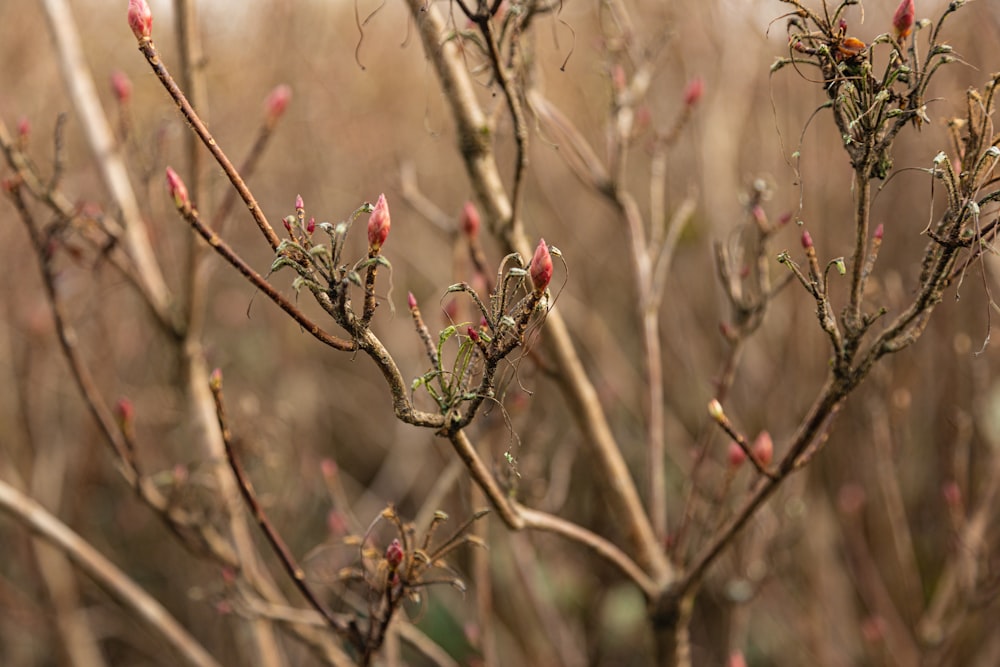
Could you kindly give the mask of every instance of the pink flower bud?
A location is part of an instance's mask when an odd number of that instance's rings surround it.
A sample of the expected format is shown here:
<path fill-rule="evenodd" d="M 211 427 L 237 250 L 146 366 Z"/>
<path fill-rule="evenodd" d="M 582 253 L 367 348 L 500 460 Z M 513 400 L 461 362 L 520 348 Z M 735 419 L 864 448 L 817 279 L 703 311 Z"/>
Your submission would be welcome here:
<path fill-rule="evenodd" d="M 130 99 L 132 90 L 132 84 L 128 76 L 123 72 L 119 70 L 115 70 L 111 75 L 110 80 L 112 90 L 119 104 L 123 105 L 128 103 Z"/>
<path fill-rule="evenodd" d="M 370 251 L 378 252 L 386 240 L 390 230 L 391 224 L 391 220 L 388 205 L 384 193 L 379 196 L 369 219 L 367 228 Z"/>
<path fill-rule="evenodd" d="M 801 244 L 804 249 L 808 249 L 813 247 L 813 241 L 810 234 L 807 230 L 804 230 L 801 237 Z"/>
<path fill-rule="evenodd" d="M 880 242 L 883 238 L 884 231 L 884 227 L 882 223 L 877 225 L 877 226 L 874 232 L 874 239 Z"/>
<path fill-rule="evenodd" d="M 269 126 L 274 125 L 285 112 L 292 96 L 292 89 L 286 84 L 280 84 L 273 89 L 266 98 L 264 107 L 266 121 Z"/>
<path fill-rule="evenodd" d="M 747 667 L 747 663 L 745 657 L 741 651 L 735 651 L 730 654 L 726 667 Z"/>
<path fill-rule="evenodd" d="M 544 239 L 540 240 L 529 266 L 529 272 L 534 286 L 535 292 L 541 292 L 545 290 L 551 279 L 553 272 L 553 265 L 550 253 Z"/>
<path fill-rule="evenodd" d="M 26 142 L 31 133 L 31 122 L 27 117 L 23 117 L 18 121 L 17 128 L 18 134 L 22 142 Z"/>
<path fill-rule="evenodd" d="M 311 216 L 307 222 L 306 226 L 306 230 L 307 234 L 311 235 L 314 233 L 316 225 L 316 221 L 314 216 Z"/>
<path fill-rule="evenodd" d="M 699 102 L 704 93 L 705 87 L 704 79 L 700 76 L 694 76 L 686 85 L 683 92 L 683 98 L 684 104 L 688 107 L 692 107 Z"/>
<path fill-rule="evenodd" d="M 412 292 L 408 292 L 407 299 L 408 309 L 413 310 L 417 308 L 417 302 Z"/>
<path fill-rule="evenodd" d="M 612 69 L 612 81 L 615 91 L 622 92 L 626 89 L 627 84 L 625 68 L 619 64 L 615 64 Z"/>
<path fill-rule="evenodd" d="M 403 561 L 404 553 L 399 539 L 393 539 L 389 546 L 387 548 L 385 554 L 385 558 L 389 566 L 391 571 L 395 571 Z"/>
<path fill-rule="evenodd" d="M 174 201 L 175 205 L 178 209 L 184 209 L 190 205 L 188 192 L 185 185 L 179 176 L 169 165 L 166 169 L 166 175 L 169 192 Z"/>
<path fill-rule="evenodd" d="M 151 32 L 152 16 L 150 8 L 146 0 L 129 0 L 128 13 L 128 23 L 133 33 L 137 40 L 147 39 L 151 37 Z"/>
<path fill-rule="evenodd" d="M 864 489 L 860 484 L 854 483 L 847 483 L 842 486 L 838 492 L 837 501 L 838 508 L 844 515 L 856 515 L 863 509 L 867 501 L 866 493 Z"/>
<path fill-rule="evenodd" d="M 327 526 L 329 533 L 333 536 L 339 537 L 347 534 L 349 530 L 347 521 L 342 512 L 331 508 L 327 515 Z"/>
<path fill-rule="evenodd" d="M 481 222 L 478 211 L 472 201 L 468 201 L 464 204 L 461 216 L 461 226 L 464 233 L 471 239 L 475 239 L 478 235 Z"/>
<path fill-rule="evenodd" d="M 779 217 L 778 222 L 778 226 L 783 226 L 790 222 L 792 218 L 792 212 L 785 212 Z"/>
<path fill-rule="evenodd" d="M 120 426 L 124 426 L 132 422 L 134 414 L 134 407 L 132 402 L 127 398 L 122 397 L 118 400 L 115 406 L 115 413 Z"/>
<path fill-rule="evenodd" d="M 751 449 L 754 455 L 759 461 L 765 467 L 770 465 L 773 459 L 774 448 L 773 447 L 773 441 L 768 431 L 765 430 L 760 432 L 754 442 Z"/>
<path fill-rule="evenodd" d="M 742 447 L 740 447 L 738 443 L 731 441 L 728 448 L 727 455 L 727 461 L 730 467 L 735 469 L 741 466 L 745 462 L 747 457 L 745 452 Z"/>
<path fill-rule="evenodd" d="M 955 509 L 960 508 L 962 499 L 961 489 L 956 482 L 952 480 L 944 484 L 942 488 L 942 495 L 949 507 Z"/>
<path fill-rule="evenodd" d="M 296 211 L 304 210 L 304 204 L 302 196 L 300 194 L 296 196 L 295 203 L 295 207 Z"/>
<path fill-rule="evenodd" d="M 892 23 L 895 33 L 897 39 L 904 39 L 911 33 L 914 22 L 915 14 L 915 9 L 914 0 L 901 0 L 901 1 L 893 16 Z"/>

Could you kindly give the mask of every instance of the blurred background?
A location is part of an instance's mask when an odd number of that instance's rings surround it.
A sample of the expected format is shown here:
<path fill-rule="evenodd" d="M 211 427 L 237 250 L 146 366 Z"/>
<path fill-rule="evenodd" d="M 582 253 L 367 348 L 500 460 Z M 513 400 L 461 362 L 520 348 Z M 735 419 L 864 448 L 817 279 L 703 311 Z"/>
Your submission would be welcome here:
<path fill-rule="evenodd" d="M 881 364 L 843 410 L 824 453 L 783 487 L 713 570 L 695 608 L 694 664 L 722 664 L 737 649 L 751 665 L 904 664 L 890 635 L 915 639 L 947 560 L 964 547 L 956 538 L 981 497 L 1000 446 L 1000 398 L 989 296 L 1000 288 L 992 254 L 948 293 L 919 343 Z M 300 193 L 308 216 L 334 223 L 385 192 L 394 222 L 384 253 L 394 267 L 373 326 L 408 377 L 417 378 L 428 366 L 406 310 L 406 292 L 414 293 L 433 332 L 449 324 L 447 286 L 472 277 L 457 217 L 472 194 L 458 155 L 449 111 L 402 2 L 197 3 L 204 47 L 208 123 L 220 145 L 239 162 L 264 118 L 264 98 L 278 83 L 290 85 L 294 97 L 249 185 L 273 223 L 291 212 Z M 812 235 L 822 263 L 851 251 L 851 172 L 829 115 L 813 113 L 827 98 L 806 72 L 768 70 L 787 48 L 780 1 L 627 2 L 637 39 L 654 51 L 657 64 L 631 156 L 628 185 L 648 215 L 651 142 L 681 114 L 684 84 L 700 75 L 706 91 L 667 157 L 667 211 L 692 195 L 698 204 L 677 248 L 662 311 L 671 526 L 681 522 L 693 456 L 727 344 L 718 331 L 730 314 L 715 271 L 712 243 L 729 241 L 748 220 L 745 194 L 755 179 L 767 184 L 769 218 L 792 212 Z M 209 365 L 223 369 L 231 417 L 250 474 L 274 522 L 320 586 L 329 585 L 347 510 L 365 527 L 391 502 L 408 521 L 425 511 L 430 496 L 456 526 L 472 513 L 470 483 L 446 442 L 395 421 L 382 378 L 365 357 L 333 352 L 306 334 L 218 259 L 210 256 L 204 343 Z M 28 237 L 12 205 L 0 203 L 0 476 L 34 495 L 168 607 L 225 664 L 242 664 L 241 620 L 228 603 L 219 568 L 187 552 L 121 481 L 61 355 Z M 552 286 L 640 486 L 645 477 L 641 341 L 626 226 L 602 197 L 576 179 L 551 137 L 534 121 L 523 214 L 530 238 L 543 237 L 563 252 Z M 642 595 L 603 562 L 554 536 L 510 534 L 493 518 L 485 519 L 493 590 L 492 632 L 503 665 L 648 665 L 651 648 Z M 135 407 L 139 461 L 182 502 L 211 516 L 210 466 L 187 421 L 176 356 L 127 283 L 94 252 L 70 241 L 56 259 L 59 290 L 105 400 L 130 399 Z M 121 2 L 70 2 L 105 111 L 118 132 L 157 256 L 173 289 L 182 286 L 188 228 L 173 210 L 161 176 L 166 165 L 182 165 L 185 124 L 134 45 Z M 877 193 L 872 220 L 886 229 L 868 303 L 898 311 L 915 290 L 926 238 L 919 234 L 940 207 L 926 172 L 939 150 L 950 152 L 945 120 L 964 112 L 964 91 L 1000 68 L 1000 5 L 983 1 L 959 11 L 945 29 L 960 61 L 937 78 L 927 96 L 930 124 L 902 136 L 894 153 L 896 172 Z M 516 458 L 520 499 L 621 541 L 621 529 L 596 489 L 592 467 L 556 385 L 526 358 L 511 370 L 504 402 L 471 427 L 488 461 L 500 471 Z M 66 91 L 40 4 L 0 0 L 0 117 L 11 129 L 27 118 L 29 152 L 44 172 L 51 167 L 56 119 L 66 112 L 64 193 L 76 204 L 106 206 L 107 196 Z M 824 380 L 830 352 L 807 293 L 792 284 L 777 297 L 745 351 L 725 411 L 747 434 L 770 431 L 779 454 Z M 539 18 L 528 39 L 535 83 L 604 157 L 614 45 L 600 2 L 567 0 L 557 14 Z M 0 533 L 0 664 L 67 664 L 27 530 L 3 516 Z M 479 664 L 481 651 L 469 552 L 453 560 L 470 590 L 432 586 L 410 616 L 460 664 Z M 109 665 L 171 664 L 155 637 L 88 580 L 80 576 L 81 601 Z M 996 664 L 1000 642 L 990 629 L 995 570 L 970 574 L 959 641 L 950 642 L 941 664 Z M 751 482 L 749 469 L 726 480 L 726 439 L 714 437 L 685 548 L 693 553 Z M 260 272 L 274 259 L 246 212 L 235 209 L 223 235 Z M 866 41 L 889 29 L 894 1 L 850 11 L 848 32 Z M 513 173 L 513 141 L 501 100 L 484 72 L 479 97 L 498 117 L 498 142 L 506 179 Z M 153 35 L 168 68 L 177 65 L 171 2 L 152 0 Z M 429 221 L 402 192 L 406 170 L 445 217 Z M 200 210 L 213 211 L 229 184 L 211 164 Z M 800 230 L 791 224 L 772 240 L 771 257 L 786 249 L 801 262 Z M 117 103 L 109 79 L 120 70 L 134 85 L 128 105 Z M 331 461 L 351 507 L 331 512 Z M 994 514 L 984 524 L 988 563 L 998 567 Z M 945 3 L 918 0 L 917 17 L 937 17 Z M 310 656 L 288 640 L 292 664 L 309 664 Z M 278 273 L 270 281 L 291 296 L 291 276 Z M 457 480 L 442 497 L 432 494 L 445 474 Z M 349 252 L 361 257 L 366 241 L 358 229 Z M 489 260 L 498 266 L 503 252 L 487 239 Z M 406 664 L 430 664 L 417 653 L 404 648 Z M 304 294 L 301 308 L 321 318 Z M 460 301 L 455 321 L 471 317 Z"/>

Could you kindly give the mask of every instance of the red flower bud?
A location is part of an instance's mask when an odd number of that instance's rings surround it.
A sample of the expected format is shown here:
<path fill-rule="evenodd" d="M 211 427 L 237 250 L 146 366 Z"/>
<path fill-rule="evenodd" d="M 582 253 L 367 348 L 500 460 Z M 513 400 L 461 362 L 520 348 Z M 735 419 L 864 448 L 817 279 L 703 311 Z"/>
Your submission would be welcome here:
<path fill-rule="evenodd" d="M 747 667 L 747 663 L 745 657 L 741 651 L 736 651 L 730 654 L 726 667 Z"/>
<path fill-rule="evenodd" d="M 612 69 L 611 76 L 613 85 L 616 92 L 624 92 L 627 86 L 626 72 L 623 66 L 619 64 L 615 64 Z"/>
<path fill-rule="evenodd" d="M 132 422 L 134 414 L 134 407 L 132 402 L 127 398 L 122 397 L 118 400 L 115 407 L 115 413 L 120 427 L 124 427 Z"/>
<path fill-rule="evenodd" d="M 478 342 L 480 338 L 478 331 L 474 328 L 468 325 L 467 330 L 467 334 L 473 342 Z"/>
<path fill-rule="evenodd" d="M 773 441 L 768 431 L 765 430 L 760 432 L 754 442 L 751 449 L 754 455 L 764 467 L 769 466 L 773 459 Z"/>
<path fill-rule="evenodd" d="M 904 39 L 911 33 L 914 22 L 915 14 L 915 9 L 914 0 L 901 0 L 901 1 L 893 16 L 892 23 L 896 37 L 899 40 Z"/>
<path fill-rule="evenodd" d="M 801 242 L 804 249 L 808 249 L 813 247 L 813 241 L 810 234 L 806 229 L 802 232 Z"/>
<path fill-rule="evenodd" d="M 128 13 L 128 23 L 137 40 L 147 39 L 151 37 L 152 13 L 146 0 L 129 0 Z"/>
<path fill-rule="evenodd" d="M 529 266 L 529 272 L 536 292 L 541 292 L 545 290 L 551 279 L 553 272 L 553 265 L 550 253 L 544 239 L 540 240 Z"/>
<path fill-rule="evenodd" d="M 386 240 L 390 230 L 391 224 L 389 209 L 384 193 L 379 196 L 369 219 L 367 228 L 370 251 L 378 252 Z"/>
<path fill-rule="evenodd" d="M 948 506 L 954 509 L 961 507 L 962 497 L 961 489 L 958 484 L 952 480 L 944 484 L 942 488 L 942 494 Z"/>
<path fill-rule="evenodd" d="M 389 566 L 391 571 L 395 571 L 403 561 L 404 553 L 399 539 L 393 539 L 392 541 L 385 551 L 385 558 Z"/>
<path fill-rule="evenodd" d="M 119 70 L 115 70 L 111 75 L 110 80 L 112 90 L 119 104 L 123 105 L 128 103 L 130 99 L 132 90 L 132 84 L 128 76 L 123 72 Z"/>
<path fill-rule="evenodd" d="M 268 126 L 273 126 L 285 112 L 292 96 L 292 89 L 286 84 L 280 84 L 270 92 L 265 101 L 265 116 Z"/>
<path fill-rule="evenodd" d="M 727 455 L 727 460 L 730 467 L 735 469 L 741 466 L 745 461 L 747 457 L 745 452 L 741 446 L 735 442 L 731 441 L 728 448 Z"/>
<path fill-rule="evenodd" d="M 683 92 L 683 96 L 684 104 L 688 107 L 693 107 L 700 100 L 704 93 L 705 85 L 703 78 L 700 76 L 694 76 L 686 85 Z"/>
<path fill-rule="evenodd" d="M 185 185 L 179 176 L 169 165 L 166 169 L 166 175 L 169 192 L 174 201 L 175 205 L 178 209 L 184 209 L 190 205 L 188 192 Z"/>
<path fill-rule="evenodd" d="M 316 225 L 315 217 L 311 216 L 307 222 L 306 226 L 306 230 L 307 234 L 311 235 L 314 233 Z"/>
<path fill-rule="evenodd" d="M 470 200 L 464 204 L 461 216 L 461 226 L 464 233 L 471 239 L 475 239 L 478 235 L 481 221 L 478 211 L 475 206 Z"/>

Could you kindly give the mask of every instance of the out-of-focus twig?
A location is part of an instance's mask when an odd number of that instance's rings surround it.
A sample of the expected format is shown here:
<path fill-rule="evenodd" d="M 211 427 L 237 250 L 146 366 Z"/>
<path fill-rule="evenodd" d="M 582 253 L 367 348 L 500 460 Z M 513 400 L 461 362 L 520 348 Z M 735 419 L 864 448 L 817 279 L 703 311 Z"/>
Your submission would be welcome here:
<path fill-rule="evenodd" d="M 219 663 L 202 647 L 160 603 L 150 596 L 129 577 L 82 538 L 33 500 L 0 480 L 0 509 L 27 527 L 34 533 L 62 551 L 80 568 L 147 624 L 150 629 L 167 641 L 185 663 L 199 667 L 220 667 Z"/>

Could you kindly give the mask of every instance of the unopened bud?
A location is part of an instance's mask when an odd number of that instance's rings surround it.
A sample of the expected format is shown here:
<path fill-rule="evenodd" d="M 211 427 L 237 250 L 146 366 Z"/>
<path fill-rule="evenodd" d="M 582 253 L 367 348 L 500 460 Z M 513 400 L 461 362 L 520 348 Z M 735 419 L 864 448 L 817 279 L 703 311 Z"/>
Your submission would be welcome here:
<path fill-rule="evenodd" d="M 404 554 L 401 543 L 398 538 L 392 540 L 392 541 L 385 551 L 385 559 L 391 571 L 395 571 L 399 567 L 403 560 Z"/>
<path fill-rule="evenodd" d="M 386 240 L 390 230 L 391 224 L 391 220 L 388 205 L 384 193 L 379 195 L 379 197 L 369 218 L 367 232 L 368 232 L 369 248 L 370 252 L 378 252 Z"/>
<path fill-rule="evenodd" d="M 302 196 L 298 193 L 295 200 L 295 207 L 296 211 L 304 211 L 304 204 Z"/>
<path fill-rule="evenodd" d="M 878 241 L 882 241 L 884 231 L 884 227 L 882 223 L 877 225 L 877 226 L 874 232 L 874 239 Z"/>
<path fill-rule="evenodd" d="M 762 465 L 766 467 L 772 462 L 774 450 L 773 445 L 773 441 L 768 431 L 764 430 L 759 433 L 752 446 L 752 451 L 754 455 Z"/>
<path fill-rule="evenodd" d="M 686 85 L 683 92 L 683 96 L 684 104 L 688 107 L 692 107 L 699 102 L 704 93 L 705 87 L 704 79 L 700 76 L 694 76 Z"/>
<path fill-rule="evenodd" d="M 124 105 L 128 103 L 130 99 L 132 91 L 132 84 L 128 76 L 123 72 L 119 70 L 115 70 L 111 75 L 110 80 L 112 90 L 119 104 Z"/>
<path fill-rule="evenodd" d="M 151 37 L 151 32 L 152 16 L 150 8 L 146 0 L 129 0 L 128 13 L 128 23 L 133 33 L 137 40 L 147 39 Z"/>
<path fill-rule="evenodd" d="M 190 206 L 189 197 L 188 192 L 185 185 L 179 176 L 169 165 L 166 169 L 166 175 L 169 192 L 174 201 L 175 205 L 178 209 L 184 209 Z"/>
<path fill-rule="evenodd" d="M 627 85 L 625 68 L 620 64 L 615 64 L 612 69 L 612 81 L 615 91 L 620 93 L 625 91 Z"/>
<path fill-rule="evenodd" d="M 475 239 L 478 235 L 481 222 L 478 211 L 472 201 L 468 201 L 464 204 L 461 216 L 461 226 L 464 233 L 471 239 Z"/>
<path fill-rule="evenodd" d="M 544 239 L 540 239 L 529 266 L 529 272 L 534 286 L 535 292 L 541 292 L 546 289 L 551 279 L 553 272 L 553 265 L 550 253 Z"/>
<path fill-rule="evenodd" d="M 222 372 L 220 368 L 216 368 L 211 372 L 209 381 L 210 387 L 213 391 L 217 391 L 221 390 L 222 384 Z"/>
<path fill-rule="evenodd" d="M 128 398 L 122 397 L 117 402 L 115 406 L 115 414 L 119 425 L 122 429 L 131 424 L 134 416 L 134 408 L 133 404 Z"/>
<path fill-rule="evenodd" d="M 741 651 L 735 651 L 731 653 L 728 659 L 726 667 L 747 667 L 747 662 L 744 655 Z"/>
<path fill-rule="evenodd" d="M 962 498 L 961 489 L 955 481 L 949 481 L 942 486 L 942 494 L 946 503 L 953 509 L 956 509 L 960 507 Z"/>
<path fill-rule="evenodd" d="M 412 310 L 416 309 L 418 304 L 412 292 L 408 292 L 407 299 L 408 309 Z"/>
<path fill-rule="evenodd" d="M 914 0 L 901 0 L 893 16 L 892 23 L 897 40 L 905 39 L 911 33 L 915 17 L 915 9 Z"/>
<path fill-rule="evenodd" d="M 811 235 L 807 230 L 803 230 L 801 238 L 801 243 L 804 249 L 809 249 L 813 247 L 813 241 Z"/>
<path fill-rule="evenodd" d="M 478 342 L 480 338 L 478 331 L 474 328 L 470 326 L 467 329 L 467 334 L 473 342 Z"/>
<path fill-rule="evenodd" d="M 17 131 L 22 144 L 26 143 L 31 133 L 31 122 L 26 116 L 19 119 L 17 126 Z"/>
<path fill-rule="evenodd" d="M 285 112 L 291 99 L 292 91 L 290 87 L 286 84 L 280 84 L 273 89 L 268 95 L 264 105 L 266 122 L 268 126 L 273 126 Z"/>
<path fill-rule="evenodd" d="M 709 414 L 714 420 L 719 421 L 725 419 L 725 414 L 721 403 L 716 399 L 712 399 L 708 405 L 708 410 Z"/>
<path fill-rule="evenodd" d="M 314 216 L 311 216 L 307 222 L 306 227 L 306 232 L 311 236 L 314 232 L 316 227 L 316 221 Z"/>
<path fill-rule="evenodd" d="M 739 444 L 733 441 L 730 441 L 727 453 L 727 461 L 730 467 L 735 469 L 741 466 L 745 462 L 747 457 L 745 452 Z"/>

